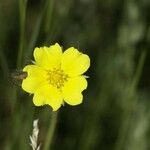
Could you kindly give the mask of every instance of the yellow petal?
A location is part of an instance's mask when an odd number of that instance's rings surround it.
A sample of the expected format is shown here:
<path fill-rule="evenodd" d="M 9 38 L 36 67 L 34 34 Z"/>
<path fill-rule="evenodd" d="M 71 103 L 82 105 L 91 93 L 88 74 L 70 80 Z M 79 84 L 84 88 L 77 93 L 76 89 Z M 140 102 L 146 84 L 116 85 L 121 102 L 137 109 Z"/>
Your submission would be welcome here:
<path fill-rule="evenodd" d="M 29 93 L 34 93 L 38 88 L 44 84 L 43 80 L 41 78 L 33 77 L 28 77 L 22 81 L 22 86 L 23 90 L 24 90 Z"/>
<path fill-rule="evenodd" d="M 34 52 L 34 56 L 36 64 L 39 66 L 43 67 L 45 69 L 49 69 L 56 68 L 60 66 L 61 60 L 62 50 L 59 44 L 56 43 L 56 44 L 49 47 L 47 47 L 35 48 Z"/>
<path fill-rule="evenodd" d="M 24 67 L 24 69 L 22 70 L 27 72 L 27 77 L 35 77 L 46 78 L 47 74 L 47 72 L 45 70 L 38 66 L 34 65 L 28 65 Z"/>
<path fill-rule="evenodd" d="M 62 64 L 61 66 L 62 68 L 65 72 L 66 73 L 70 76 L 77 76 L 82 74 L 89 68 L 90 64 L 90 59 L 88 55 L 81 53 L 76 49 L 73 47 L 72 47 L 68 49 L 63 53 L 62 58 Z"/>
<path fill-rule="evenodd" d="M 76 91 L 81 91 L 81 92 L 87 88 L 87 81 L 84 76 L 76 76 L 78 77 L 74 77 L 68 78 L 68 80 L 69 81 L 65 82 L 63 89 L 64 90 L 69 91 L 73 91 L 71 90 Z"/>
<path fill-rule="evenodd" d="M 61 94 L 57 89 L 52 86 L 48 84 L 46 85 L 45 85 L 41 87 L 34 93 L 33 102 L 36 106 L 41 106 L 47 104 L 51 106 L 53 110 L 54 111 L 58 110 L 63 102 L 63 100 Z"/>
<path fill-rule="evenodd" d="M 72 95 L 67 95 L 64 97 L 64 101 L 70 105 L 74 106 L 77 105 L 81 104 L 83 100 L 83 97 L 82 93 L 72 93 Z"/>
<path fill-rule="evenodd" d="M 43 70 L 39 67 L 35 65 L 29 65 L 27 66 L 22 70 L 27 72 L 27 78 L 25 79 L 23 79 L 22 83 L 22 87 L 26 92 L 30 93 L 34 93 L 37 89 L 39 87 L 48 82 L 46 79 L 46 71 Z"/>
<path fill-rule="evenodd" d="M 86 79 L 82 76 L 78 76 L 78 77 L 69 78 L 69 79 L 65 84 L 62 90 L 63 94 L 63 98 L 65 102 L 71 105 L 77 105 L 81 103 L 82 103 L 83 97 L 81 92 L 87 88 L 87 83 Z"/>

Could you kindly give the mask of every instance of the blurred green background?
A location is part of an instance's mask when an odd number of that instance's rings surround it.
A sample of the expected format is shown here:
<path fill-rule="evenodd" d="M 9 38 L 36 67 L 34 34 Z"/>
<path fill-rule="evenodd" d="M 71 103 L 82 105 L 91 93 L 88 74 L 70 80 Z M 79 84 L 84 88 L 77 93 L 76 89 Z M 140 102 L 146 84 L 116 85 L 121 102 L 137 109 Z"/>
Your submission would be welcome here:
<path fill-rule="evenodd" d="M 32 102 L 32 96 L 24 92 L 20 86 L 14 85 L 9 77 L 11 72 L 15 70 L 21 70 L 25 65 L 30 63 L 33 58 L 32 54 L 34 47 L 47 45 L 48 46 L 57 42 L 65 49 L 72 45 L 90 56 L 91 60 L 91 66 L 86 75 L 91 76 L 88 80 L 88 88 L 84 93 L 84 100 L 82 104 L 75 107 L 67 105 L 59 110 L 57 124 L 51 147 L 48 149 L 59 150 L 150 150 L 150 54 L 150 0 L 54 0 L 0 0 L 0 150 L 28 150 L 32 148 L 29 145 L 29 136 L 32 132 L 32 124 L 34 119 L 39 118 L 39 124 L 40 132 L 39 143 L 42 143 L 42 149 L 46 139 L 46 135 L 51 121 L 51 110 L 48 106 L 40 107 L 35 107 Z"/>

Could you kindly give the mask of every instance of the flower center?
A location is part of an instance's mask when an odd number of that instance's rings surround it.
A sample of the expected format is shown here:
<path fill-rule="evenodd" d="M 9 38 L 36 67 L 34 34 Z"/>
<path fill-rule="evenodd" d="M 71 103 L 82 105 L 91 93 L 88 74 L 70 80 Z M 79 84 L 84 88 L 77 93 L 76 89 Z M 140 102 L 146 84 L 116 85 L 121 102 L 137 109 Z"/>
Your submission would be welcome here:
<path fill-rule="evenodd" d="M 64 86 L 64 81 L 65 83 L 68 79 L 68 75 L 64 73 L 64 71 L 63 70 L 54 68 L 53 70 L 48 70 L 47 75 L 48 73 L 48 78 L 47 78 L 49 83 L 59 89 Z"/>

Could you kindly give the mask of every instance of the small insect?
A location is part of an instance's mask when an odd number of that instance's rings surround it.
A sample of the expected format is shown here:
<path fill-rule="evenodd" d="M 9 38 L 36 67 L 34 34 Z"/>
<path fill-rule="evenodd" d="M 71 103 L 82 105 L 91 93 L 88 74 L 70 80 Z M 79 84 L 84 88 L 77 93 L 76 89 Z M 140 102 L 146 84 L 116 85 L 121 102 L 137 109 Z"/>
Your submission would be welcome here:
<path fill-rule="evenodd" d="M 11 81 L 16 85 L 21 85 L 23 78 L 24 80 L 27 76 L 27 72 L 16 70 L 18 71 L 13 71 L 10 75 Z"/>

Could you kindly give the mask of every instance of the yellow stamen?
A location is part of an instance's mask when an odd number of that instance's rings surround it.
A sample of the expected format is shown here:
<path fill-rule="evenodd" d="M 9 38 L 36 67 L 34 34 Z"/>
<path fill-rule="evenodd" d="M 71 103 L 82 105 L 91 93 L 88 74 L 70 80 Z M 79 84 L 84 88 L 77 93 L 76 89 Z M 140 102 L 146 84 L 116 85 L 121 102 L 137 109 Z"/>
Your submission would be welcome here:
<path fill-rule="evenodd" d="M 68 79 L 68 75 L 64 73 L 64 71 L 63 70 L 54 68 L 53 70 L 48 70 L 47 75 L 48 73 L 48 78 L 47 79 L 51 85 L 52 85 L 59 89 L 64 86 L 64 81 L 65 83 Z"/>

